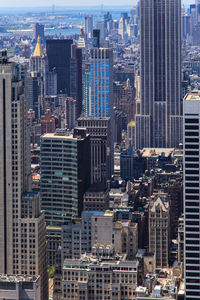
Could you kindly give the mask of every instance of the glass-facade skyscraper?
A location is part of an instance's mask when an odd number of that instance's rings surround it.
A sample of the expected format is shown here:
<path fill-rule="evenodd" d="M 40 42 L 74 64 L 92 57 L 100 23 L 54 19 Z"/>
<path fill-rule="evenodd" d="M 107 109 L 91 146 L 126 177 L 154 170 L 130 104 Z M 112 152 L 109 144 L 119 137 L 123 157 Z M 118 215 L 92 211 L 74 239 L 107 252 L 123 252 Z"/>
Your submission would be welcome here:
<path fill-rule="evenodd" d="M 108 117 L 112 116 L 113 104 L 113 50 L 104 48 L 95 48 L 91 50 L 90 67 L 90 78 L 89 83 L 90 81 L 89 94 L 89 115 L 93 117 Z"/>

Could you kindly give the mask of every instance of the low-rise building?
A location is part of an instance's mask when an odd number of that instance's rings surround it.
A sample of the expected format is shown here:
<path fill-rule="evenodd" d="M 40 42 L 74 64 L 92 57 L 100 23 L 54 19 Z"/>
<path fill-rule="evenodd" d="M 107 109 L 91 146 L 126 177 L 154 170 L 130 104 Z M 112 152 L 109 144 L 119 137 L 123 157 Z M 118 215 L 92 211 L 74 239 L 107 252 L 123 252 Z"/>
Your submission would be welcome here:
<path fill-rule="evenodd" d="M 125 260 L 125 257 L 109 257 L 98 259 L 94 256 L 84 256 L 77 260 L 71 260 L 65 259 L 63 267 L 63 279 L 62 283 L 63 293 L 63 299 L 72 300 L 98 300 L 102 299 L 107 300 L 112 299 L 119 300 L 123 300 L 127 299 L 131 300 L 135 299 L 137 285 L 138 269 L 138 261 L 129 261 Z"/>

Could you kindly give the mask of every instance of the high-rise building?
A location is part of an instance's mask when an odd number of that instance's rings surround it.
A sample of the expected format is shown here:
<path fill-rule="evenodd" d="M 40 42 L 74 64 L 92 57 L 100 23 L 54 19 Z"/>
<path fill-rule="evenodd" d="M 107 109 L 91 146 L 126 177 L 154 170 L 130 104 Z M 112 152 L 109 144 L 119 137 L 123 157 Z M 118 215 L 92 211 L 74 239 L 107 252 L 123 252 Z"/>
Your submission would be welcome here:
<path fill-rule="evenodd" d="M 44 40 L 44 25 L 37 23 L 36 22 L 33 26 L 33 40 L 37 41 L 37 40 L 39 36 L 42 40 L 43 42 Z"/>
<path fill-rule="evenodd" d="M 94 29 L 93 32 L 93 47 L 95 48 L 99 48 L 100 46 L 100 30 L 98 29 Z"/>
<path fill-rule="evenodd" d="M 80 216 L 83 206 L 83 196 L 90 183 L 90 138 L 84 129 L 74 129 L 74 134 L 69 134 L 65 131 L 60 130 L 53 134 L 46 134 L 41 137 L 41 181 L 40 185 L 41 197 L 41 209 L 45 211 L 45 218 L 47 225 L 54 226 L 59 226 L 73 217 Z"/>
<path fill-rule="evenodd" d="M 200 1 L 199 0 L 195 0 L 196 12 L 196 23 L 197 25 L 200 21 Z"/>
<path fill-rule="evenodd" d="M 138 109 L 136 117 L 136 148 L 151 147 L 177 147 L 182 140 L 182 116 L 181 85 L 181 0 L 140 0 L 140 41 L 141 65 L 140 69 L 141 83 L 141 96 L 140 109 Z"/>
<path fill-rule="evenodd" d="M 169 230 L 170 218 L 169 201 L 167 193 L 157 193 L 152 196 L 150 201 L 149 210 L 149 251 L 155 254 L 156 268 L 168 267 L 169 255 Z"/>
<path fill-rule="evenodd" d="M 185 289 L 186 295 L 185 299 L 190 300 L 199 299 L 200 295 L 200 288 L 199 284 L 200 278 L 200 254 L 199 250 L 200 246 L 200 237 L 199 233 L 200 229 L 200 218 L 199 205 L 200 207 L 199 199 L 200 195 L 199 186 L 200 182 L 199 173 L 199 151 L 200 145 L 199 141 L 200 133 L 200 91 L 196 91 L 185 96 L 184 101 L 184 177 L 184 256 L 185 278 Z"/>
<path fill-rule="evenodd" d="M 114 152 L 113 147 L 113 143 L 111 127 L 111 119 L 106 117 L 102 118 L 90 117 L 80 117 L 77 121 L 78 127 L 87 129 L 87 133 L 90 134 L 90 140 L 91 150 L 90 154 L 91 166 L 91 184 L 99 182 L 106 184 L 107 180 L 110 180 L 111 178 L 113 166 L 113 154 Z"/>
<path fill-rule="evenodd" d="M 87 39 L 91 39 L 92 38 L 93 22 L 93 16 L 91 15 L 87 15 L 87 17 L 86 15 L 84 19 L 85 23 L 85 31 L 86 37 Z"/>
<path fill-rule="evenodd" d="M 70 97 L 66 97 L 65 102 L 65 128 L 71 131 L 75 127 L 76 111 L 76 100 Z"/>
<path fill-rule="evenodd" d="M 6 51 L 0 52 L 0 209 L 0 254 L 0 273 L 10 275 L 40 275 L 41 291 L 40 299 L 44 300 L 48 299 L 48 283 L 46 253 L 45 226 L 44 215 L 40 213 L 39 206 L 39 195 L 32 192 L 31 182 L 29 140 L 26 119 L 26 103 L 24 95 L 24 84 L 20 77 L 19 69 L 17 64 L 8 61 Z"/>
<path fill-rule="evenodd" d="M 72 45 L 71 48 L 71 52 L 70 71 L 70 96 L 76 100 L 76 118 L 80 117 L 80 116 L 82 112 L 82 96 L 83 98 L 82 91 L 82 49 L 78 48 L 77 45 Z"/>
<path fill-rule="evenodd" d="M 73 40 L 69 39 L 61 40 L 56 39 L 58 40 L 47 40 L 46 43 L 46 49 L 48 58 L 48 62 L 50 71 L 56 70 L 57 74 L 57 93 L 68 94 L 66 95 L 70 96 L 70 71 L 71 49 L 71 45 L 73 44 Z"/>
<path fill-rule="evenodd" d="M 36 117 L 40 116 L 40 112 L 43 107 L 44 99 L 45 95 L 53 95 L 57 94 L 57 75 L 55 69 L 49 72 L 48 58 L 42 47 L 39 36 L 38 35 L 37 43 L 34 52 L 30 58 L 30 71 L 27 75 L 25 87 L 26 87 L 26 95 L 29 103 L 28 107 L 33 109 L 36 113 Z M 34 104 L 34 103 L 36 103 L 36 108 Z"/>
<path fill-rule="evenodd" d="M 91 50 L 90 65 L 90 80 L 89 103 L 89 115 L 95 117 L 112 117 L 113 113 L 113 50 L 104 48 L 95 48 Z"/>
<path fill-rule="evenodd" d="M 30 71 L 32 72 L 36 72 L 40 73 L 44 76 L 48 69 L 48 60 L 47 56 L 44 51 L 41 44 L 40 36 L 38 36 L 37 41 L 37 43 L 33 54 L 30 59 Z"/>
<path fill-rule="evenodd" d="M 83 91 L 83 109 L 82 114 L 84 117 L 88 117 L 89 115 L 89 91 L 90 79 L 90 75 L 89 66 L 87 66 L 84 72 L 84 76 Z"/>

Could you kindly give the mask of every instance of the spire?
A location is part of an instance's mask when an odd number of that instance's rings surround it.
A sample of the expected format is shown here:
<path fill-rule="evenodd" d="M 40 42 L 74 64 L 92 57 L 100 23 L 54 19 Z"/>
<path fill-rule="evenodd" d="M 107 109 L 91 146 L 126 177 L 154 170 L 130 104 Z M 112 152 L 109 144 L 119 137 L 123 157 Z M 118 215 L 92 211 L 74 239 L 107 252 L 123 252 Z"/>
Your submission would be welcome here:
<path fill-rule="evenodd" d="M 41 57 L 45 56 L 45 54 L 42 47 L 39 35 L 38 36 L 37 42 L 33 55 L 33 57 Z"/>

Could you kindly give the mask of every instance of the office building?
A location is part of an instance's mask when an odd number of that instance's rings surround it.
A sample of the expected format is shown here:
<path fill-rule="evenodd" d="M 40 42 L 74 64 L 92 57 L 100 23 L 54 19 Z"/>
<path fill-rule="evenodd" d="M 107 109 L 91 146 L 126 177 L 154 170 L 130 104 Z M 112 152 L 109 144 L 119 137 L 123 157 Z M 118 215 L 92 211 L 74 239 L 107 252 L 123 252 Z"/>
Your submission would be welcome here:
<path fill-rule="evenodd" d="M 82 128 L 86 128 L 89 135 L 90 133 L 90 144 L 91 150 L 90 154 L 91 164 L 91 184 L 95 183 L 100 182 L 106 185 L 107 180 L 110 180 L 111 178 L 113 167 L 113 145 L 111 133 L 111 118 L 80 117 L 77 121 L 77 126 Z"/>
<path fill-rule="evenodd" d="M 138 103 L 136 119 L 136 148 L 153 147 L 159 148 L 176 147 L 182 142 L 182 121 L 181 66 L 181 0 L 140 0 L 140 52 L 141 62 L 140 66 L 141 96 L 140 103 Z"/>
<path fill-rule="evenodd" d="M 0 278 L 0 299 L 7 300 L 13 299 L 18 300 L 32 300 L 32 299 L 36 300 L 40 300 L 40 277 L 38 276 L 32 276 L 28 275 L 20 276 L 9 276 L 1 275 Z"/>
<path fill-rule="evenodd" d="M 79 259 L 69 260 L 71 259 L 65 259 L 63 267 L 63 274 L 62 285 L 63 299 L 72 300 L 72 299 L 83 300 L 93 300 L 102 299 L 106 300 L 111 299 L 127 299 L 131 300 L 135 299 L 138 280 L 138 273 L 139 265 L 138 261 L 126 261 L 124 257 L 106 257 L 107 249 L 104 249 L 101 253 L 105 255 L 100 259 L 96 256 L 84 256 Z"/>
<path fill-rule="evenodd" d="M 109 189 L 102 184 L 102 183 L 98 183 L 96 184 L 92 184 L 89 188 L 85 193 L 84 196 L 84 200 L 83 207 L 85 211 L 107 211 L 105 210 L 109 209 Z"/>
<path fill-rule="evenodd" d="M 135 156 L 133 147 L 131 146 L 130 145 L 128 149 L 121 152 L 120 157 L 120 177 L 124 180 L 128 181 L 129 180 L 133 180 L 134 176 L 133 167 L 134 169 L 134 156 Z"/>
<path fill-rule="evenodd" d="M 158 193 L 152 195 L 150 200 L 149 209 L 149 252 L 154 253 L 155 255 L 155 264 L 156 268 L 163 268 L 168 267 L 169 255 L 169 234 L 170 216 L 170 212 L 168 195 L 164 193 Z"/>
<path fill-rule="evenodd" d="M 39 195 L 32 192 L 31 181 L 29 146 L 29 140 L 26 119 L 26 104 L 24 94 L 24 84 L 20 77 L 18 65 L 8 61 L 6 50 L 0 53 L 0 137 L 0 234 L 1 238 L 0 243 L 0 274 L 11 275 L 40 275 L 41 293 L 40 299 L 44 300 L 48 299 L 48 281 L 47 272 L 46 249 L 45 230 L 44 215 L 40 213 L 39 206 Z"/>
<path fill-rule="evenodd" d="M 57 76 L 57 93 L 60 94 L 66 94 L 70 97 L 70 71 L 71 49 L 71 45 L 73 44 L 73 40 L 69 39 L 61 40 L 56 39 L 58 40 L 47 40 L 46 43 L 46 48 L 48 60 L 49 68 L 50 71 L 56 70 Z"/>
<path fill-rule="evenodd" d="M 35 113 L 35 116 L 37 120 L 40 119 L 41 116 L 44 112 L 44 77 L 41 76 L 41 73 L 33 72 L 29 72 L 26 77 L 26 85 L 25 87 L 26 91 L 27 107 L 28 109 L 32 109 Z"/>
<path fill-rule="evenodd" d="M 39 36 L 44 43 L 44 25 L 37 23 L 36 22 L 33 26 L 33 40 L 37 41 L 37 40 Z"/>
<path fill-rule="evenodd" d="M 72 217 L 76 217 L 80 216 L 83 206 L 83 196 L 90 183 L 90 138 L 84 129 L 75 130 L 73 135 L 63 130 L 59 130 L 53 134 L 46 134 L 41 137 L 41 157 L 40 161 L 41 169 L 41 180 L 40 184 L 41 198 L 41 209 L 45 211 L 45 218 L 47 225 L 54 226 L 61 226 L 64 222 L 69 221 Z"/>
<path fill-rule="evenodd" d="M 83 109 L 82 114 L 84 117 L 88 117 L 89 115 L 89 91 L 90 85 L 89 87 L 90 83 L 90 74 L 89 67 L 88 65 L 84 72 L 84 73 L 83 77 L 84 76 L 83 93 Z"/>
<path fill-rule="evenodd" d="M 71 47 L 71 51 L 70 70 L 70 96 L 76 100 L 76 118 L 80 117 L 80 116 L 82 112 L 82 102 L 83 98 L 82 89 L 83 89 L 82 84 L 82 49 L 78 48 L 77 45 L 72 45 Z"/>
<path fill-rule="evenodd" d="M 80 27 L 80 32 L 79 37 L 77 43 L 78 48 L 84 49 L 85 47 L 85 35 L 82 24 Z"/>
<path fill-rule="evenodd" d="M 45 113 L 41 118 L 41 135 L 45 134 L 46 133 L 54 133 L 56 128 L 56 118 L 49 112 Z"/>
<path fill-rule="evenodd" d="M 92 253 L 92 251 L 96 251 L 101 248 L 107 247 L 112 250 L 113 254 L 126 254 L 127 259 L 132 260 L 135 258 L 138 248 L 138 224 L 134 220 L 130 218 L 120 219 L 120 213 L 115 212 L 91 211 L 83 211 L 81 220 L 77 219 L 72 221 L 72 222 L 62 226 L 62 261 L 63 263 L 65 258 L 72 259 L 76 258 L 80 258 L 82 254 L 87 253 Z"/>
<path fill-rule="evenodd" d="M 200 229 L 199 196 L 199 186 L 200 182 L 199 175 L 199 149 L 200 145 L 199 141 L 200 131 L 200 91 L 195 91 L 185 96 L 184 101 L 184 249 L 185 285 L 186 299 L 188 300 L 199 299 L 200 295 L 200 288 L 199 284 L 200 278 L 200 255 L 199 251 L 200 243 L 200 237 L 199 233 Z"/>
<path fill-rule="evenodd" d="M 111 117 L 112 119 L 113 113 L 113 50 L 104 48 L 95 48 L 91 50 L 90 65 L 90 79 L 89 102 L 89 115 L 93 117 Z"/>
<path fill-rule="evenodd" d="M 93 47 L 96 48 L 100 48 L 100 30 L 98 29 L 94 29 L 93 32 Z"/>
<path fill-rule="evenodd" d="M 92 222 L 91 220 L 92 228 L 91 226 L 92 234 L 92 246 L 99 245 L 112 245 L 114 253 L 119 254 L 127 254 L 127 259 L 132 260 L 135 258 L 138 248 L 138 224 L 130 219 L 120 220 L 117 219 L 117 214 L 108 211 L 102 214 L 97 214 L 92 216 Z"/>
<path fill-rule="evenodd" d="M 91 15 L 86 15 L 84 19 L 85 24 L 84 28 L 85 26 L 85 31 L 86 37 L 87 39 L 91 39 L 92 38 L 93 22 L 93 16 Z"/>
<path fill-rule="evenodd" d="M 44 100 L 44 97 L 48 95 L 56 95 L 57 93 L 57 74 L 54 68 L 52 71 L 49 71 L 48 60 L 48 58 L 42 47 L 40 40 L 40 38 L 38 35 L 37 43 L 33 54 L 31 55 L 30 60 L 30 70 L 28 74 L 27 73 L 27 78 L 26 87 L 28 95 L 27 95 L 29 100 L 32 97 L 36 97 L 35 87 L 31 87 L 31 84 L 37 84 L 32 82 L 41 81 L 41 85 L 42 95 L 41 104 Z M 33 96 L 30 96 L 32 92 Z M 33 79 L 31 81 L 31 78 L 35 78 Z"/>
<path fill-rule="evenodd" d="M 38 36 L 37 41 L 37 43 L 34 52 L 31 57 L 30 60 L 30 71 L 32 72 L 36 72 L 40 73 L 44 76 L 48 69 L 48 61 L 47 56 L 44 51 L 41 44 L 40 36 Z"/>
<path fill-rule="evenodd" d="M 135 118 L 134 107 L 134 90 L 131 85 L 129 79 L 127 79 L 126 82 L 121 83 L 119 82 L 114 82 L 114 105 L 118 110 L 123 112 L 127 117 L 127 121 L 129 122 Z"/>
<path fill-rule="evenodd" d="M 66 97 L 65 102 L 65 128 L 71 131 L 75 127 L 76 113 L 76 100 L 75 100 L 71 97 Z"/>

